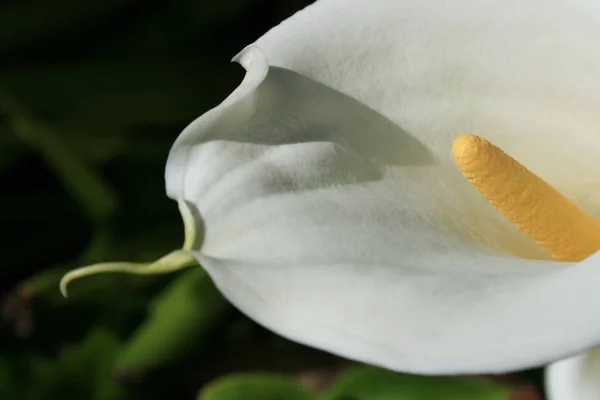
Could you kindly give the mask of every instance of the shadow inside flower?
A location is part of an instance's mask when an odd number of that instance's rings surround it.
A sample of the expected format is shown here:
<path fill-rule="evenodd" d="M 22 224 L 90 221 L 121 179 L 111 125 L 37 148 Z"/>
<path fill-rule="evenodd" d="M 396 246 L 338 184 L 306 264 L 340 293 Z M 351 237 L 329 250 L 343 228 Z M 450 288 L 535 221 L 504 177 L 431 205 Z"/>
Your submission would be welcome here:
<path fill-rule="evenodd" d="M 314 142 L 331 142 L 363 159 L 379 166 L 391 165 L 404 166 L 421 166 L 433 164 L 433 156 L 427 148 L 409 133 L 381 114 L 358 101 L 340 92 L 290 70 L 271 66 L 266 77 L 254 91 L 234 105 L 237 109 L 235 113 L 228 113 L 229 120 L 216 130 L 212 130 L 204 137 L 204 141 L 219 140 L 268 145 L 294 144 Z"/>

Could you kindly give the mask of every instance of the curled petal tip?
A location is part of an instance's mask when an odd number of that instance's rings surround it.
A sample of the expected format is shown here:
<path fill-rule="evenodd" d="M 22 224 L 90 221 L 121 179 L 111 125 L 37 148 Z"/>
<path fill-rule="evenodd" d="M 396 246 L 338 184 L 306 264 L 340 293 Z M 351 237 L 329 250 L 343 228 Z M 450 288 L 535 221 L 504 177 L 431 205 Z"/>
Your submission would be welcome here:
<path fill-rule="evenodd" d="M 255 44 L 250 44 L 234 56 L 231 60 L 231 62 L 235 62 L 244 65 L 244 61 L 248 61 L 249 56 L 253 53 L 257 51 L 261 52 L 259 51 Z"/>
<path fill-rule="evenodd" d="M 248 71 L 253 63 L 258 63 L 256 64 L 266 67 L 260 69 L 268 70 L 268 62 L 266 54 L 255 44 L 249 45 L 232 58 L 231 62 L 237 62 Z"/>

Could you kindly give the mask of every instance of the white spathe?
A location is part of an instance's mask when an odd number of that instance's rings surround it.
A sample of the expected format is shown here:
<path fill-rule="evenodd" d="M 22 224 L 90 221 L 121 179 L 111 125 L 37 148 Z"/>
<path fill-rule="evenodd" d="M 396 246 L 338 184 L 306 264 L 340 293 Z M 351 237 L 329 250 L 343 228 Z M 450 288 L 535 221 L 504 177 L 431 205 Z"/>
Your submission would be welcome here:
<path fill-rule="evenodd" d="M 598 400 L 600 396 L 600 348 L 555 363 L 549 366 L 546 370 L 546 386 L 548 394 L 548 400 Z"/>
<path fill-rule="evenodd" d="M 357 360 L 401 371 L 431 374 L 503 372 L 540 365 L 576 354 L 600 343 L 600 253 L 578 263 L 555 263 L 499 214 L 466 182 L 452 162 L 451 145 L 457 135 L 467 132 L 486 136 L 595 216 L 600 215 L 597 174 L 600 169 L 600 3 L 596 0 L 549 0 L 542 2 L 515 0 L 320 0 L 268 32 L 236 57 L 248 72 L 243 82 L 231 96 L 188 126 L 173 146 L 166 168 L 167 195 L 190 205 L 202 236 L 195 245 L 197 258 L 229 301 L 257 322 L 290 339 Z"/>

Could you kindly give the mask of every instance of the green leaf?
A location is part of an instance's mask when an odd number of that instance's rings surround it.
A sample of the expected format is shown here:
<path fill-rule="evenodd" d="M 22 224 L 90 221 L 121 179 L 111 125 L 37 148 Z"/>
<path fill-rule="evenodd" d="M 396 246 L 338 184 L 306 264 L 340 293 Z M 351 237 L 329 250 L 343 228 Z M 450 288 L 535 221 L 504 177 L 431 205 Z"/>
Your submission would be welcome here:
<path fill-rule="evenodd" d="M 54 130 L 58 133 L 63 141 L 76 153 L 80 155 L 81 159 L 85 160 L 91 164 L 105 164 L 116 156 L 127 152 L 128 146 L 134 146 L 134 144 L 128 141 L 125 133 L 116 126 L 111 129 L 106 129 L 98 125 L 96 121 L 90 119 L 85 121 L 71 121 L 71 120 L 53 125 Z"/>
<path fill-rule="evenodd" d="M 330 400 L 509 400 L 511 390 L 498 384 L 478 378 L 456 377 L 430 377 L 402 374 L 372 367 L 356 367 L 341 376 L 331 389 L 329 395 Z"/>
<path fill-rule="evenodd" d="M 109 371 L 119 347 L 119 341 L 108 332 L 102 329 L 95 329 L 76 347 L 54 361 L 38 362 L 32 379 L 36 384 L 26 389 L 22 399 L 31 400 L 42 400 L 52 398 L 77 398 L 95 400 L 112 400 L 119 399 L 124 394 L 114 381 Z"/>
<path fill-rule="evenodd" d="M 129 340 L 118 358 L 115 369 L 120 372 L 138 372 L 150 369 L 181 358 L 199 345 L 210 331 L 223 319 L 230 307 L 227 302 L 214 286 L 204 270 L 198 267 L 194 267 L 177 278 L 166 287 L 153 304 L 152 311 L 149 317 L 137 330 Z"/>
<path fill-rule="evenodd" d="M 252 373 L 254 374 L 245 374 L 233 375 L 219 379 L 205 387 L 198 396 L 198 400 L 317 400 L 321 398 L 316 394 L 306 391 L 290 378 L 282 375 Z"/>
<path fill-rule="evenodd" d="M 62 180 L 65 186 L 74 198 L 78 200 L 81 206 L 91 220 L 98 223 L 105 221 L 115 210 L 117 206 L 117 198 L 111 186 L 73 151 L 58 134 L 30 115 L 25 108 L 6 93 L 0 92 L 0 104 L 6 111 L 11 121 L 13 130 L 19 139 L 39 152 L 48 164 Z"/>

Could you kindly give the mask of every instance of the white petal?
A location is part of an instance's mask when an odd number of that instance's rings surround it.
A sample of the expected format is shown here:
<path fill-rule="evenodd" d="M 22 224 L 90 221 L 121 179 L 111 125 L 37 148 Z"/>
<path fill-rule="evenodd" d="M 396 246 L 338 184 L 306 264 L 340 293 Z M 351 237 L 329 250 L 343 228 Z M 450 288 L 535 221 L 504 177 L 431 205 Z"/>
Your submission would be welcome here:
<path fill-rule="evenodd" d="M 553 364 L 546 368 L 546 388 L 548 400 L 595 400 L 600 399 L 600 348 L 579 355 Z"/>
<path fill-rule="evenodd" d="M 395 370 L 427 374 L 496 373 L 545 364 L 597 343 L 600 333 L 597 311 L 600 301 L 591 294 L 600 284 L 600 261 L 598 255 L 579 266 L 541 273 L 535 261 L 524 262 L 522 266 L 538 273 L 514 273 L 498 274 L 455 270 L 464 263 L 514 269 L 516 262 L 494 258 L 469 258 L 469 254 L 432 260 L 427 269 L 419 262 L 400 262 L 396 265 L 374 264 L 267 264 L 263 262 L 254 264 L 243 259 L 220 259 L 198 254 L 198 260 L 206 268 L 224 295 L 243 312 L 261 324 L 287 338 L 349 358 Z M 276 248 L 280 244 L 270 237 L 266 239 Z"/>
<path fill-rule="evenodd" d="M 448 158 L 451 143 L 458 133 L 475 133 L 486 137 L 576 200 L 585 197 L 592 182 L 596 187 L 598 179 L 589 172 L 600 169 L 600 78 L 600 52 L 597 47 L 600 34 L 600 3 L 596 0 L 547 0 L 543 2 L 515 0 L 321 0 L 274 28 L 255 43 L 265 52 L 270 64 L 293 70 L 343 92 L 379 111 L 417 138 L 443 160 Z M 594 196 L 593 211 L 600 212 L 600 196 Z"/>
<path fill-rule="evenodd" d="M 538 248 L 493 210 L 458 173 L 449 156 L 453 137 L 465 131 L 479 132 L 510 151 L 544 177 L 562 188 L 566 175 L 555 166 L 561 148 L 576 185 L 597 162 L 589 153 L 598 150 L 600 121 L 586 101 L 600 99 L 600 87 L 589 71 L 599 71 L 598 55 L 588 54 L 599 30 L 583 17 L 599 15 L 592 2 L 548 2 L 541 11 L 510 0 L 501 2 L 466 0 L 452 2 L 452 12 L 440 1 L 390 1 L 322 0 L 266 35 L 242 54 L 240 61 L 248 71 L 245 81 L 226 101 L 191 124 L 175 143 L 168 161 L 166 175 L 168 195 L 194 205 L 199 230 L 204 233 L 197 257 L 232 303 L 260 323 L 289 338 L 348 357 L 397 370 L 427 373 L 498 372 L 534 366 L 563 358 L 600 343 L 600 298 L 595 294 L 600 280 L 599 254 L 577 265 L 520 259 L 545 257 Z M 573 34 L 561 18 L 571 22 L 575 15 L 581 19 Z M 575 54 L 584 56 L 580 63 L 563 62 Z M 298 71 L 304 76 L 287 69 L 269 67 L 270 62 Z M 564 143 L 566 125 L 575 129 Z M 542 32 L 554 40 L 547 45 Z M 523 148 L 514 147 L 518 137 Z"/>

